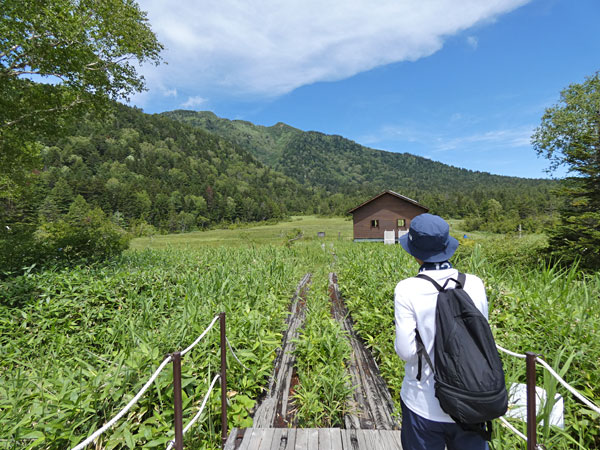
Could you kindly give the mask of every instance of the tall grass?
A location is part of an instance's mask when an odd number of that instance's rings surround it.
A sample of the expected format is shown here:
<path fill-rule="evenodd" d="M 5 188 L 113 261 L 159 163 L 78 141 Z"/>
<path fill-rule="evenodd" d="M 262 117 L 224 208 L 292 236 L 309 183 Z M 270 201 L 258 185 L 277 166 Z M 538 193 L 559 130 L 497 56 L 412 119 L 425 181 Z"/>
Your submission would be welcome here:
<path fill-rule="evenodd" d="M 296 349 L 301 383 L 295 398 L 301 424 L 313 426 L 337 426 L 345 408 L 347 347 L 346 338 L 329 314 L 326 275 L 334 261 L 340 287 L 355 321 L 355 327 L 375 355 L 398 407 L 404 365 L 394 352 L 393 289 L 399 280 L 416 274 L 418 266 L 400 247 L 329 240 L 294 241 L 289 248 L 276 232 L 271 245 L 256 247 L 246 240 L 241 247 L 130 251 L 109 263 L 25 274 L 0 282 L 0 449 L 63 449 L 75 445 L 119 411 L 149 377 L 167 353 L 187 347 L 221 309 L 227 312 L 228 337 L 248 371 L 229 359 L 230 425 L 249 426 L 248 412 L 266 387 L 295 285 L 307 271 L 315 274 L 307 303 L 307 320 Z M 454 261 L 459 270 L 478 274 L 486 283 L 490 307 L 490 321 L 498 343 L 516 352 L 536 351 L 589 399 L 600 404 L 600 333 L 600 274 L 581 274 L 576 266 L 561 270 L 537 261 L 538 239 L 528 240 L 464 240 Z M 97 449 L 163 447 L 172 437 L 172 375 L 167 369 L 125 419 L 98 441 Z M 539 368 L 537 381 L 551 394 L 556 390 L 565 397 L 565 431 L 550 427 L 547 420 L 539 426 L 541 442 L 556 449 L 600 449 L 599 416 L 575 400 Z M 218 333 L 214 332 L 183 360 L 185 423 L 200 402 L 213 375 L 218 371 Z M 207 448 L 218 448 L 218 393 L 214 393 L 202 423 L 186 438 L 186 445 Z M 508 382 L 523 382 L 525 371 L 523 360 L 502 355 Z M 523 444 L 506 429 L 496 426 L 493 448 L 517 448 Z M 551 406 L 549 402 L 539 417 L 541 422 Z M 332 242 L 337 256 L 331 257 Z"/>
<path fill-rule="evenodd" d="M 58 449 L 73 446 L 108 420 L 128 402 L 168 353 L 188 346 L 219 311 L 227 312 L 228 336 L 249 373 L 231 360 L 229 384 L 233 426 L 248 416 L 249 399 L 258 397 L 271 371 L 276 348 L 279 344 L 290 297 L 302 271 L 299 252 L 295 249 L 265 247 L 260 249 L 230 250 L 222 249 L 150 251 L 128 253 L 113 263 L 26 275 L 4 282 L 0 288 L 0 349 L 1 353 L 0 396 L 0 448 Z M 97 448 L 151 448 L 164 445 L 172 436 L 172 374 L 165 369 L 141 401 L 115 429 L 101 438 Z M 218 332 L 214 332 L 183 360 L 184 406 L 187 420 L 201 400 L 213 375 L 218 371 Z M 189 441 L 204 448 L 216 447 L 218 427 L 214 422 L 219 395 L 214 395 L 210 411 L 201 430 L 191 434 Z"/>

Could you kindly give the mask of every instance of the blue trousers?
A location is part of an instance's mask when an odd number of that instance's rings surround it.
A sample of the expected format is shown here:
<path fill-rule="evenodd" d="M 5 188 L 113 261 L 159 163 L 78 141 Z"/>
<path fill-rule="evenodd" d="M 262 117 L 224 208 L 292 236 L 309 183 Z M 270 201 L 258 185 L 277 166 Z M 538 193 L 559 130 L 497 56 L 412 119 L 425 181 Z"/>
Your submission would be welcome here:
<path fill-rule="evenodd" d="M 488 443 L 478 433 L 463 430 L 458 424 L 453 423 L 436 422 L 423 418 L 412 411 L 401 401 L 402 417 L 401 439 L 403 450 L 443 450 L 447 447 L 448 450 L 488 450 Z"/>

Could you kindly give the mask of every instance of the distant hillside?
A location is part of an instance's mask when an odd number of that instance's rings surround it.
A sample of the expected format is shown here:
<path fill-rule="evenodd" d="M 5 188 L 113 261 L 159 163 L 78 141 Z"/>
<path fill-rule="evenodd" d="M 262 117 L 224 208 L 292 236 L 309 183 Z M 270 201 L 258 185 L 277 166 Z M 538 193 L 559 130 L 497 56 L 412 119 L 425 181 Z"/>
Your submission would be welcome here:
<path fill-rule="evenodd" d="M 52 142 L 46 142 L 46 147 L 42 154 L 44 169 L 39 175 L 39 192 L 34 203 L 26 206 L 44 217 L 51 218 L 65 213 L 78 195 L 82 195 L 87 202 L 112 215 L 125 226 L 135 222 L 144 221 L 162 230 L 185 231 L 221 222 L 254 221 L 283 217 L 293 213 L 311 212 L 313 194 L 294 180 L 265 166 L 246 150 L 215 134 L 157 115 L 147 115 L 140 110 L 116 104 L 114 112 L 107 120 L 81 120 L 71 135 Z"/>
<path fill-rule="evenodd" d="M 505 210 L 516 209 L 520 216 L 526 216 L 533 212 L 540 213 L 554 208 L 555 200 L 550 192 L 555 183 L 551 180 L 527 179 L 495 175 L 458 168 L 406 153 L 394 153 L 368 148 L 340 136 L 330 135 L 312 131 L 305 132 L 281 123 L 270 127 L 258 126 L 246 121 L 230 120 L 217 117 L 214 113 L 176 110 L 163 115 L 219 135 L 245 149 L 265 164 L 297 181 L 308 188 L 315 188 L 334 198 L 333 208 L 339 211 L 385 189 L 391 189 L 418 200 L 438 213 L 455 217 L 475 212 L 491 199 L 498 200 Z M 339 195 L 343 195 L 345 200 L 340 200 Z"/>

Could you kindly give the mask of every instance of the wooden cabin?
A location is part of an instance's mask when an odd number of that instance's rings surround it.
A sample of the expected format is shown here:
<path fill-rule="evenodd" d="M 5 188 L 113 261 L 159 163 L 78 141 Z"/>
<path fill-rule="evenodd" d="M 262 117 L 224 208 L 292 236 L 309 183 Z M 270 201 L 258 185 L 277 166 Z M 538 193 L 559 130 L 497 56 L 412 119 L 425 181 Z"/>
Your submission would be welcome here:
<path fill-rule="evenodd" d="M 425 206 L 421 205 L 416 201 L 390 190 L 387 190 L 348 211 L 353 217 L 354 242 L 363 241 L 383 242 L 385 233 L 387 231 L 389 236 L 393 230 L 393 241 L 397 242 L 398 237 L 407 232 L 411 221 L 415 216 L 430 211 Z"/>

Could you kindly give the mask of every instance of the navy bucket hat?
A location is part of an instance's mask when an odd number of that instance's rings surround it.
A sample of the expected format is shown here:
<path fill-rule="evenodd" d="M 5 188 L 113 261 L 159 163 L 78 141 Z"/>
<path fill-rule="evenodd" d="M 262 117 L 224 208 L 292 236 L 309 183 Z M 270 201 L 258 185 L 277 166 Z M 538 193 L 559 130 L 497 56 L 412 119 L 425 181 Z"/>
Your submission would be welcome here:
<path fill-rule="evenodd" d="M 424 262 L 442 262 L 448 260 L 454 253 L 458 247 L 459 242 L 449 234 L 449 226 L 441 217 L 427 213 L 414 217 L 411 222 L 408 233 L 400 237 L 399 241 L 403 248 L 411 255 Z"/>

